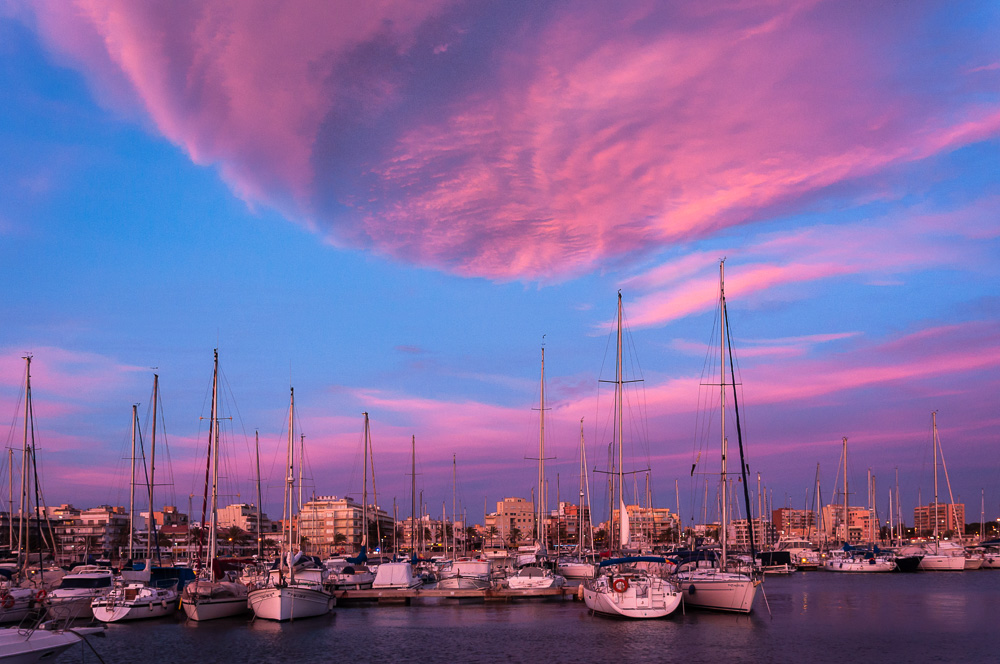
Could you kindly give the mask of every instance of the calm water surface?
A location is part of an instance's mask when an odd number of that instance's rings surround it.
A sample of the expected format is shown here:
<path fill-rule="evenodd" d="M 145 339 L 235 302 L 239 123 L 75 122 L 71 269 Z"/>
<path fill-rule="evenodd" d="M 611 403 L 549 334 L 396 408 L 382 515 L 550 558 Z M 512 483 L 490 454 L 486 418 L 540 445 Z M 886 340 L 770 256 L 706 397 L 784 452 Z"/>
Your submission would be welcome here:
<path fill-rule="evenodd" d="M 130 662 L 207 662 L 267 664 L 281 662 L 508 662 L 559 663 L 599 661 L 650 662 L 927 662 L 1000 661 L 1000 647 L 993 642 L 1000 625 L 1000 569 L 950 573 L 843 575 L 821 572 L 801 572 L 788 577 L 769 577 L 765 584 L 767 603 L 759 596 L 754 615 L 738 616 L 690 611 L 659 621 L 626 621 L 590 616 L 581 601 L 522 602 L 511 604 L 467 604 L 441 603 L 390 607 L 338 608 L 329 616 L 282 624 L 234 619 L 203 623 L 185 622 L 181 611 L 176 618 L 112 625 L 104 639 L 90 639 L 107 664 Z M 79 645 L 56 661 L 61 663 L 98 661 Z"/>

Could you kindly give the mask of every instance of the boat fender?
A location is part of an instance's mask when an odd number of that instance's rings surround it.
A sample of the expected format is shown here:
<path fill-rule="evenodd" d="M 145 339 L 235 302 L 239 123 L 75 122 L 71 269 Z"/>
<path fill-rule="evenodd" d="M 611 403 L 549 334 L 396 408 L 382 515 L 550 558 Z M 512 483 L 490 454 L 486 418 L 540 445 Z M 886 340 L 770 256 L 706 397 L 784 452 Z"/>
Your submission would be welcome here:
<path fill-rule="evenodd" d="M 620 593 L 624 593 L 628 590 L 629 584 L 627 578 L 622 577 L 613 580 L 611 584 L 612 589 L 616 592 Z"/>
<path fill-rule="evenodd" d="M 689 595 L 693 595 L 696 593 L 696 589 L 694 585 L 695 584 L 691 584 L 688 589 Z"/>
<path fill-rule="evenodd" d="M 168 603 L 167 600 L 162 600 L 161 602 L 161 606 L 164 610 L 165 609 L 168 607 Z"/>
<path fill-rule="evenodd" d="M 14 607 L 15 601 L 12 595 L 8 594 L 4 594 L 2 601 L 3 609 L 10 609 Z"/>

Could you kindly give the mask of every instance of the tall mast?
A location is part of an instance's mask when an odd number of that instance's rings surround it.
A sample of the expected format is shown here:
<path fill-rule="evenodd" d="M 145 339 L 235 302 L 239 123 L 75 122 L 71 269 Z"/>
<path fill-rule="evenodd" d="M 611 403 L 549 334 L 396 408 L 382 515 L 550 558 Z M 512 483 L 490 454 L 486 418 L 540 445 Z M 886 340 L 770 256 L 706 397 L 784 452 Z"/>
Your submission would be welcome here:
<path fill-rule="evenodd" d="M 288 562 L 290 580 L 294 580 L 294 565 L 292 565 L 293 539 L 292 516 L 293 511 L 294 473 L 294 388 L 290 386 L 290 402 L 287 449 L 286 457 L 287 461 L 286 482 L 283 511 L 283 519 L 285 523 L 286 540 L 288 547 Z"/>
<path fill-rule="evenodd" d="M 8 447 L 8 461 L 9 481 L 8 485 L 9 495 L 9 499 L 8 503 L 11 507 L 11 511 L 12 513 L 13 499 L 13 449 Z M 13 519 L 11 514 L 8 519 L 10 552 L 15 552 L 14 545 L 14 541 Z"/>
<path fill-rule="evenodd" d="M 25 565 L 27 564 L 30 532 L 30 521 L 26 522 L 25 516 L 28 509 L 28 486 L 29 478 L 28 469 L 30 413 L 30 366 L 32 357 L 28 355 L 23 358 L 26 362 L 25 397 L 23 442 L 22 450 L 21 486 L 19 516 L 19 544 L 25 555 Z"/>
<path fill-rule="evenodd" d="M 262 557 L 263 538 L 261 528 L 261 514 L 262 510 L 261 495 L 260 461 L 259 452 L 259 431 L 255 429 L 255 450 L 257 477 L 257 510 L 256 521 L 257 539 L 258 545 L 257 550 L 258 560 Z"/>
<path fill-rule="evenodd" d="M 151 440 L 150 474 L 149 472 L 149 503 L 148 526 L 147 553 L 147 558 L 150 562 L 147 566 L 148 571 L 151 566 L 154 534 L 155 528 L 154 505 L 155 467 L 155 447 L 157 416 L 158 396 L 158 374 L 154 374 L 153 403 Z"/>
<path fill-rule="evenodd" d="M 578 527 L 577 532 L 578 538 L 577 555 L 582 557 L 585 545 L 584 514 L 585 493 L 584 488 L 584 480 L 586 472 L 585 450 L 584 439 L 584 430 L 583 426 L 584 418 L 580 419 L 580 450 L 581 454 L 580 469 L 579 496 L 578 519 Z"/>
<path fill-rule="evenodd" d="M 367 412 L 363 412 L 364 424 L 364 444 L 363 461 L 364 466 L 363 477 L 362 506 L 362 528 L 361 543 L 362 551 L 365 551 L 368 545 L 368 525 L 367 502 L 368 461 L 368 449 L 370 441 L 369 417 Z"/>
<path fill-rule="evenodd" d="M 544 462 L 545 458 L 544 441 L 545 386 L 544 379 L 544 344 L 541 349 L 540 394 L 540 423 L 539 446 L 538 485 L 538 541 L 543 551 L 547 549 L 546 543 L 544 515 L 545 501 L 545 485 Z"/>
<path fill-rule="evenodd" d="M 411 552 L 415 557 L 416 551 L 416 502 L 415 473 L 415 435 L 411 435 L 411 525 L 410 532 Z"/>
<path fill-rule="evenodd" d="M 843 461 L 843 491 L 844 495 L 843 499 L 844 503 L 843 521 L 844 533 L 844 543 L 849 545 L 849 527 L 848 522 L 849 518 L 848 501 L 847 461 L 847 436 L 843 437 L 843 449 L 842 453 Z"/>
<path fill-rule="evenodd" d="M 725 399 L 726 388 L 725 351 L 726 322 L 725 311 L 724 278 L 724 259 L 720 264 L 720 374 L 721 378 L 720 405 L 721 429 L 721 504 L 720 527 L 721 565 L 724 570 L 727 566 L 728 494 L 727 465 L 727 451 Z"/>
<path fill-rule="evenodd" d="M 210 428 L 212 436 L 213 446 L 212 466 L 213 466 L 211 503 L 208 556 L 209 578 L 214 580 L 214 561 L 217 554 L 217 528 L 218 524 L 217 513 L 218 485 L 219 443 L 219 424 L 217 399 L 218 393 L 218 350 L 214 348 L 213 392 L 212 399 Z"/>
<path fill-rule="evenodd" d="M 620 512 L 619 525 L 619 544 L 622 549 L 627 543 L 628 534 L 624 530 L 625 519 L 627 518 L 623 496 L 623 443 L 622 439 L 623 431 L 623 403 L 622 338 L 622 295 L 619 289 L 618 294 L 617 326 L 616 390 L 616 407 L 618 450 L 617 464 L 618 468 L 618 507 Z"/>
<path fill-rule="evenodd" d="M 456 456 L 453 452 L 453 498 L 452 521 L 452 553 L 453 557 L 457 557 L 457 535 L 455 527 L 456 525 L 456 481 L 457 467 Z"/>
<path fill-rule="evenodd" d="M 938 521 L 939 521 L 938 492 L 938 476 L 937 471 L 938 449 L 938 439 L 936 423 L 936 411 L 932 411 L 932 440 L 934 460 L 934 529 L 935 553 L 938 553 L 939 547 L 939 540 L 938 536 L 939 532 Z"/>
<path fill-rule="evenodd" d="M 129 540 L 128 544 L 129 560 L 133 560 L 134 553 L 133 548 L 135 528 L 134 514 L 135 480 L 136 440 L 137 418 L 137 404 L 133 404 L 132 409 L 131 453 L 131 470 L 130 493 L 129 520 Z"/>

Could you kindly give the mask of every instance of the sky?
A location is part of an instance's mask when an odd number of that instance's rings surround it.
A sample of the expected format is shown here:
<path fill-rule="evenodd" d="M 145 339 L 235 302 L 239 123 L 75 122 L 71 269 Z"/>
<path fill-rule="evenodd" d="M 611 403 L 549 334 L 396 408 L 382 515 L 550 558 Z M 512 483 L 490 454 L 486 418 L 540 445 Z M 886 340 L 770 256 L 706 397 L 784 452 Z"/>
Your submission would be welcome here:
<path fill-rule="evenodd" d="M 742 430 L 756 497 L 758 472 L 773 507 L 806 508 L 819 478 L 824 503 L 838 483 L 844 437 L 851 504 L 864 504 L 869 470 L 882 518 L 897 479 L 905 518 L 934 495 L 931 413 L 935 412 L 954 500 L 966 502 L 969 521 L 1000 516 L 1000 4 L 985 2 L 299 2 L 289 4 L 216 0 L 142 4 L 123 0 L 0 1 L 0 412 L 7 446 L 19 451 L 23 437 L 24 356 L 29 355 L 39 471 L 47 504 L 128 504 L 131 405 L 137 404 L 147 447 L 153 374 L 160 376 L 155 502 L 198 511 L 204 486 L 213 350 L 219 348 L 223 420 L 223 500 L 254 502 L 254 433 L 258 431 L 264 509 L 280 516 L 290 388 L 295 387 L 294 439 L 305 449 L 304 494 L 361 496 L 363 412 L 369 412 L 377 502 L 411 513 L 411 448 L 416 448 L 416 487 L 431 514 L 451 513 L 453 500 L 473 523 L 505 496 L 533 497 L 539 455 L 540 360 L 545 347 L 545 454 L 549 504 L 579 498 L 581 431 L 597 517 L 604 517 L 616 340 L 613 338 L 619 290 L 622 296 L 629 384 L 622 469 L 648 470 L 652 501 L 695 521 L 712 518 L 720 456 L 717 382 L 719 265 L 723 258 Z M 628 492 L 645 495 L 647 472 L 630 475 Z"/>

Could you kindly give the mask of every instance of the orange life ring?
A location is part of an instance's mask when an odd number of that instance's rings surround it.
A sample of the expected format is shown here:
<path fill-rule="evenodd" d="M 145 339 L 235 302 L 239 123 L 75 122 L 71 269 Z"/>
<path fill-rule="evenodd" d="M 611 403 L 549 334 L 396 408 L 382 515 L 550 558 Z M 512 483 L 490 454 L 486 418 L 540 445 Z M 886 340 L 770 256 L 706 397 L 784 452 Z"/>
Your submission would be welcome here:
<path fill-rule="evenodd" d="M 628 578 L 623 577 L 612 580 L 611 587 L 616 593 L 623 593 L 627 591 L 629 587 Z"/>
<path fill-rule="evenodd" d="M 47 591 L 44 589 L 40 589 L 36 594 L 35 599 L 37 602 L 41 602 L 45 599 L 47 595 Z"/>
<path fill-rule="evenodd" d="M 13 608 L 15 601 L 14 597 L 10 594 L 6 594 L 3 598 L 3 608 L 8 609 Z"/>

